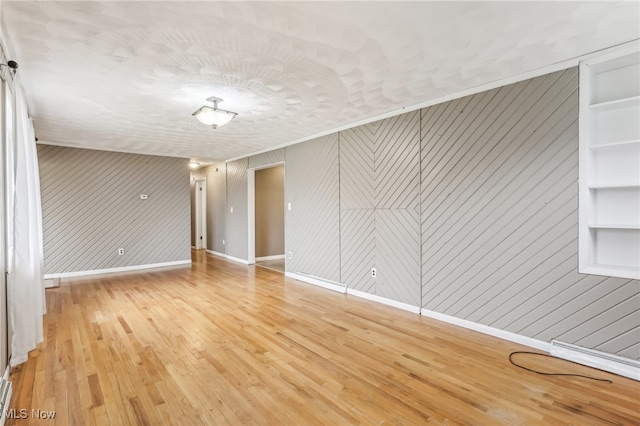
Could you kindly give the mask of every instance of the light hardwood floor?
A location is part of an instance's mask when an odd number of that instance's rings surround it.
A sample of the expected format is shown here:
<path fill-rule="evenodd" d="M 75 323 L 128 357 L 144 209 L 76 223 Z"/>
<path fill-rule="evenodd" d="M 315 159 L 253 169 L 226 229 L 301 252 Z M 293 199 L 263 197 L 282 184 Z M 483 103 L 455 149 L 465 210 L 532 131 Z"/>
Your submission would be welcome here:
<path fill-rule="evenodd" d="M 629 379 L 556 360 L 547 361 L 519 358 L 531 367 L 610 378 L 614 383 L 604 383 L 578 378 L 540 376 L 509 365 L 508 353 L 527 348 L 386 306 L 283 278 L 283 274 L 218 259 L 201 251 L 194 254 L 193 267 L 62 281 L 61 287 L 47 290 L 48 313 L 45 317 L 45 340 L 11 376 L 15 386 L 11 408 L 28 410 L 27 420 L 8 419 L 7 424 L 116 425 L 280 424 L 285 425 L 330 424 L 541 424 L 640 424 L 639 384 Z M 30 410 L 57 411 L 55 420 L 35 420 Z"/>
<path fill-rule="evenodd" d="M 255 263 L 255 265 L 261 267 L 273 270 L 279 272 L 284 272 L 285 270 L 285 259 L 275 259 L 273 260 L 269 260 L 259 261 Z"/>

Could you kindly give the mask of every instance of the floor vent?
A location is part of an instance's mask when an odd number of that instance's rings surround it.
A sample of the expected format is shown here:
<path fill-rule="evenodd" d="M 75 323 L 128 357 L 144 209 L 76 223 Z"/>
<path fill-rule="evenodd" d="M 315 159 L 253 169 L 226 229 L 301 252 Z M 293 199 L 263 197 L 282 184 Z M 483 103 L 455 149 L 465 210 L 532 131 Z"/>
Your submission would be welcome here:
<path fill-rule="evenodd" d="M 12 383 L 4 378 L 3 377 L 0 381 L 0 426 L 4 426 L 9 409 L 12 393 Z"/>

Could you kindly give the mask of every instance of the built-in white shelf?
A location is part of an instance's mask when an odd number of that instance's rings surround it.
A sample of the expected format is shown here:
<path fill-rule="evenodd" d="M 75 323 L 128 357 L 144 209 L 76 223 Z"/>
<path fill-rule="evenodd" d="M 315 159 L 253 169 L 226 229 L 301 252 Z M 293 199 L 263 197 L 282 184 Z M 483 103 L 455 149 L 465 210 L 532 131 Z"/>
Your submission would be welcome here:
<path fill-rule="evenodd" d="M 611 224 L 591 223 L 593 224 L 589 224 L 589 228 L 596 229 L 640 229 L 640 224 Z"/>
<path fill-rule="evenodd" d="M 590 189 L 606 189 L 627 188 L 640 188 L 640 183 L 621 183 L 617 184 L 594 184 L 588 185 L 589 190 Z"/>
<path fill-rule="evenodd" d="M 590 266 L 579 271 L 585 274 L 611 276 L 630 279 L 638 279 L 638 275 L 640 275 L 640 269 L 636 268 L 629 268 L 621 267 L 613 265 L 602 265 L 594 264 Z"/>
<path fill-rule="evenodd" d="M 640 146 L 640 140 L 626 140 L 628 141 L 623 141 L 604 144 L 597 144 L 590 147 L 593 150 L 606 150 L 619 148 L 623 148 L 629 146 L 633 147 L 636 146 L 636 147 Z"/>
<path fill-rule="evenodd" d="M 640 96 L 631 96 L 625 98 L 613 100 L 612 101 L 602 102 L 590 105 L 590 108 L 594 111 L 609 111 L 617 109 L 629 107 L 638 105 L 640 102 Z"/>
<path fill-rule="evenodd" d="M 579 167 L 579 272 L 583 273 L 635 279 L 640 279 L 640 44 L 633 48 L 615 53 L 609 52 L 580 64 Z"/>

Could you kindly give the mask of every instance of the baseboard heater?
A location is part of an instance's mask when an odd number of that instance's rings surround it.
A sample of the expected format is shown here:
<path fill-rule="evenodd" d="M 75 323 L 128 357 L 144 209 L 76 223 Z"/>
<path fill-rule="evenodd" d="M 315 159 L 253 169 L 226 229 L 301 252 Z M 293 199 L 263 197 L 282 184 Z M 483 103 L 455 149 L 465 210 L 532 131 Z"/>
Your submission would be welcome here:
<path fill-rule="evenodd" d="M 12 392 L 12 383 L 6 379 L 2 378 L 0 381 L 0 410 L 1 415 L 0 420 L 0 426 L 4 426 L 9 410 L 11 400 Z"/>
<path fill-rule="evenodd" d="M 286 271 L 285 276 L 292 278 L 311 284 L 342 293 L 346 293 L 346 287 L 342 284 L 321 278 L 302 272 L 297 272 L 293 273 L 287 272 Z"/>
<path fill-rule="evenodd" d="M 592 349 L 586 348 L 556 340 L 552 340 L 551 354 L 558 357 L 583 364 L 588 366 L 607 371 L 640 381 L 640 361 L 622 357 Z"/>

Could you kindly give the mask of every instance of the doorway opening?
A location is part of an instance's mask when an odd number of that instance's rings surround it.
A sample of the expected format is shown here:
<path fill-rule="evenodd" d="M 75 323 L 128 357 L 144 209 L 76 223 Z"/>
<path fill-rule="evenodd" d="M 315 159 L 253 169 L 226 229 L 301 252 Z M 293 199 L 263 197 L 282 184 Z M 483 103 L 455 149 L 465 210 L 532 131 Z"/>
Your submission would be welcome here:
<path fill-rule="evenodd" d="M 192 215 L 194 218 L 193 222 L 194 228 L 194 237 L 192 243 L 195 249 L 207 249 L 207 235 L 206 212 L 206 181 L 203 179 L 196 179 L 194 187 L 194 203 Z"/>
<path fill-rule="evenodd" d="M 250 264 L 285 273 L 285 200 L 284 191 L 285 181 L 284 177 L 285 169 L 283 162 L 256 169 L 250 169 L 248 177 L 249 188 L 248 199 L 249 224 L 248 259 Z"/>

